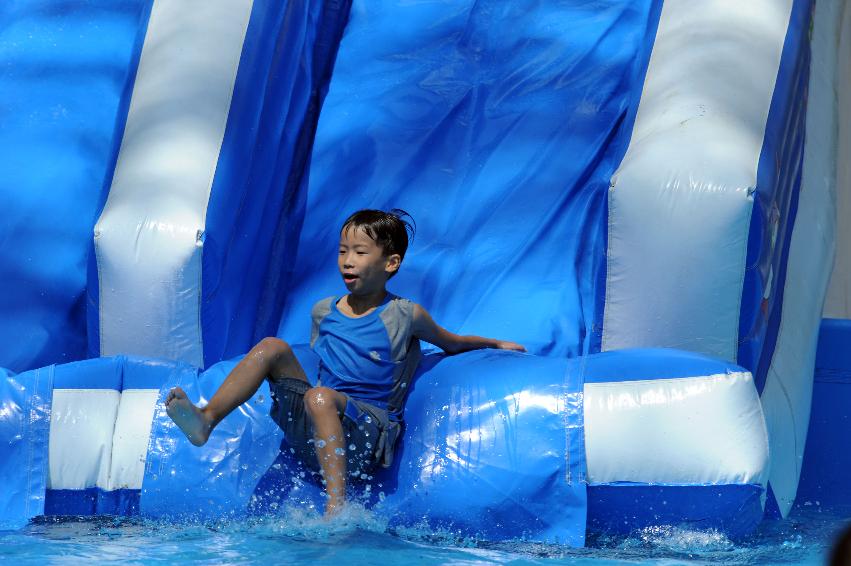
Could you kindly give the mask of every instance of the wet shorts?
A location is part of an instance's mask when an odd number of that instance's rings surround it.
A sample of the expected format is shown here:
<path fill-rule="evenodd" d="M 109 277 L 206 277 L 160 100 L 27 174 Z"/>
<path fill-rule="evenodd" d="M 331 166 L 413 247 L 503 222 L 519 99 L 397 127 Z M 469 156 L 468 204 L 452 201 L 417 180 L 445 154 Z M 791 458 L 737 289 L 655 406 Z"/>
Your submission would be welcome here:
<path fill-rule="evenodd" d="M 388 426 L 387 412 L 368 403 L 348 397 L 345 411 L 341 420 L 346 450 L 347 472 L 352 475 L 371 472 L 386 449 L 386 429 L 394 429 Z M 315 452 L 312 426 L 304 405 L 304 395 L 312 386 L 302 380 L 291 378 L 280 378 L 269 382 L 273 402 L 270 412 L 272 418 L 284 432 L 285 442 L 291 451 L 309 468 L 315 471 L 319 471 L 319 464 Z"/>

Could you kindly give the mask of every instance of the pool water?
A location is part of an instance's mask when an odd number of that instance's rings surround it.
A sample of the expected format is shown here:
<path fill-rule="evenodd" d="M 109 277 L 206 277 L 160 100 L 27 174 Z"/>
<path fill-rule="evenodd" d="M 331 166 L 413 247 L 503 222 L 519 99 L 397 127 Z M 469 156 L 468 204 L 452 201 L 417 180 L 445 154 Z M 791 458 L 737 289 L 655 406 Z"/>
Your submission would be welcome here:
<path fill-rule="evenodd" d="M 493 542 L 465 538 L 448 531 L 433 530 L 421 525 L 389 529 L 384 518 L 355 507 L 333 522 L 326 522 L 310 511 L 289 510 L 280 517 L 238 521 L 195 524 L 179 524 L 128 518 L 42 518 L 17 531 L 0 531 L 0 562 L 49 564 L 102 563 L 152 564 L 185 561 L 213 564 L 304 564 L 490 564 L 542 565 L 581 564 L 823 564 L 838 532 L 844 527 L 851 513 L 811 506 L 796 508 L 788 520 L 763 522 L 757 532 L 746 540 L 733 542 L 720 533 L 668 527 L 648 528 L 625 537 L 601 536 L 590 537 L 587 548 L 579 549 L 523 541 Z"/>

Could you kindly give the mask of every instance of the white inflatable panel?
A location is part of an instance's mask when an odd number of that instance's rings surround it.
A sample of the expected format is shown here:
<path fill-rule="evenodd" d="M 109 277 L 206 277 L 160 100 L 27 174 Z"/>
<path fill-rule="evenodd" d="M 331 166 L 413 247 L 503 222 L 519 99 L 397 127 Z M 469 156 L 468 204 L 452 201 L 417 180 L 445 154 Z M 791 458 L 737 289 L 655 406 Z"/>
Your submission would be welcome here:
<path fill-rule="evenodd" d="M 821 139 L 832 134 L 834 144 L 822 148 L 822 158 L 836 168 L 825 167 L 819 174 L 831 180 L 835 178 L 837 219 L 837 250 L 832 278 L 829 287 L 824 313 L 825 317 L 845 319 L 851 319 L 851 222 L 847 221 L 851 216 L 851 161 L 847 156 L 851 155 L 851 4 L 844 0 L 816 4 L 815 29 L 820 31 L 813 38 L 813 68 L 811 79 L 817 77 L 821 79 L 818 83 L 811 82 L 809 112 L 829 113 L 834 121 L 830 126 L 811 133 Z M 808 127 L 806 140 L 809 144 L 811 132 Z M 822 20 L 821 12 L 828 12 Z M 819 97 L 819 101 L 813 101 L 815 96 Z"/>
<path fill-rule="evenodd" d="M 199 366 L 203 365 L 200 321 L 201 255 L 207 205 L 226 125 L 237 69 L 252 7 L 252 0 L 212 2 L 205 0 L 156 0 L 153 5 L 112 185 L 103 213 L 94 230 L 100 294 L 100 355 L 132 354 L 186 361 Z"/>
<path fill-rule="evenodd" d="M 115 423 L 109 483 L 109 489 L 141 489 L 145 466 L 153 416 L 159 393 L 159 389 L 129 389 L 122 392 Z"/>
<path fill-rule="evenodd" d="M 96 487 L 107 489 L 110 470 L 114 426 L 120 395 L 119 391 L 107 389 L 54 389 L 53 394 L 48 451 L 49 459 L 47 489 L 82 489 Z"/>
<path fill-rule="evenodd" d="M 783 298 L 782 315 L 776 346 L 762 395 L 762 401 L 769 431 L 772 460 L 770 483 L 782 514 L 786 516 L 794 503 L 802 462 L 809 421 L 818 332 L 834 258 L 835 218 L 834 170 L 835 156 L 835 53 L 841 21 L 839 4 L 817 1 L 814 21 L 813 64 L 811 68 L 802 182 L 797 214 L 792 233 Z"/>
<path fill-rule="evenodd" d="M 733 361 L 737 354 L 738 326 L 752 198 L 767 118 L 791 10 L 792 0 L 702 0 L 665 0 L 629 147 L 612 181 L 609 199 L 609 242 L 602 350 L 636 347 L 670 347 L 693 351 Z"/>
<path fill-rule="evenodd" d="M 759 399 L 750 373 L 742 372 L 702 377 L 584 384 L 586 450 L 588 482 L 594 484 L 617 482 L 638 482 L 660 484 L 766 484 L 768 468 L 768 440 Z"/>

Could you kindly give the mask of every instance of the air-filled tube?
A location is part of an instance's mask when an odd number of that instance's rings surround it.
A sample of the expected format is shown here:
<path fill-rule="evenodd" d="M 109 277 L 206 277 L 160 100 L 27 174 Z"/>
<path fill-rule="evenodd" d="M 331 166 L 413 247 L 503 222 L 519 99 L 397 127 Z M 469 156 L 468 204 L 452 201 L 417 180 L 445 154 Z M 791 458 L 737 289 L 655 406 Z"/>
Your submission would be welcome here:
<path fill-rule="evenodd" d="M 761 515 L 768 461 L 764 420 L 750 374 L 719 360 L 671 350 L 639 350 L 607 353 L 570 360 L 485 350 L 450 357 L 432 352 L 426 355 L 413 386 L 405 412 L 405 431 L 393 466 L 370 477 L 350 478 L 349 496 L 399 526 L 420 523 L 495 540 L 521 537 L 581 546 L 587 530 L 624 530 L 671 520 L 741 535 L 754 528 Z M 146 517 L 207 519 L 279 512 L 286 508 L 322 509 L 321 478 L 295 461 L 281 432 L 268 415 L 270 400 L 266 386 L 219 424 L 204 447 L 193 447 L 166 414 L 162 402 L 170 387 L 181 385 L 195 403 L 204 404 L 238 360 L 223 362 L 203 372 L 186 365 L 134 358 L 112 358 L 78 363 L 6 377 L 2 387 L 18 390 L 0 427 L 18 427 L 22 407 L 37 401 L 46 415 L 53 403 L 49 439 L 43 424 L 0 452 L 0 476 L 9 485 L 22 485 L 5 498 L 3 521 L 24 520 L 38 514 L 140 514 Z M 67 419 L 94 403 L 109 404 L 112 421 L 93 429 L 89 419 Z M 40 473 L 27 474 L 22 462 L 33 453 L 45 461 L 50 443 L 50 464 Z M 317 360 L 306 346 L 295 346 L 302 365 L 311 369 Z M 23 509 L 12 505 L 23 492 L 45 506 Z M 52 395 L 45 397 L 43 376 L 51 376 Z M 642 510 L 626 502 L 644 501 Z"/>

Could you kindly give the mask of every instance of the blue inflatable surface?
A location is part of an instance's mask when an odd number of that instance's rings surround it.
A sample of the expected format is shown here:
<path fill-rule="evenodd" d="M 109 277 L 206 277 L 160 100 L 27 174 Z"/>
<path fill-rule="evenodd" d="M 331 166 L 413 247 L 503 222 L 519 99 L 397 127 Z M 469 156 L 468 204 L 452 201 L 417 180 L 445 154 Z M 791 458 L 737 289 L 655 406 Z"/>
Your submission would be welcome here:
<path fill-rule="evenodd" d="M 173 101 L 157 87 L 156 65 L 145 68 L 143 45 L 169 53 L 171 15 L 195 25 L 193 14 L 157 0 L 50 5 L 10 2 L 0 9 L 0 105 L 11 110 L 0 131 L 0 198 L 9 219 L 0 236 L 0 367 L 0 431 L 0 526 L 18 527 L 37 515 L 106 514 L 205 520 L 323 507 L 319 478 L 296 462 L 268 412 L 271 401 L 265 387 L 219 425 L 204 448 L 191 446 L 161 404 L 170 388 L 180 385 L 195 403 L 206 403 L 251 344 L 272 334 L 296 345 L 308 341 L 313 303 L 344 292 L 335 260 L 340 224 L 353 210 L 402 208 L 412 213 L 418 230 L 391 291 L 425 306 L 439 324 L 454 332 L 522 342 L 530 354 L 482 350 L 451 357 L 427 350 L 405 410 L 406 426 L 393 468 L 351 480 L 352 497 L 398 526 L 422 523 L 489 540 L 519 538 L 582 545 L 588 531 L 625 531 L 665 522 L 720 529 L 734 537 L 749 533 L 762 517 L 770 466 L 768 442 L 797 441 L 796 411 L 766 420 L 759 397 L 774 355 L 801 179 L 809 54 L 806 44 L 810 2 L 791 2 L 788 26 L 770 22 L 783 50 L 775 90 L 745 108 L 771 103 L 755 186 L 722 186 L 679 170 L 662 179 L 657 205 L 668 214 L 700 192 L 737 200 L 730 238 L 747 242 L 747 266 L 722 274 L 743 284 L 730 318 L 739 335 L 718 337 L 716 328 L 688 328 L 693 349 L 701 347 L 702 334 L 734 345 L 724 359 L 660 348 L 599 352 L 611 278 L 612 180 L 630 146 L 639 175 L 625 178 L 623 193 L 644 183 L 659 188 L 654 164 L 633 137 L 640 102 L 658 111 L 671 78 L 684 79 L 662 63 L 648 102 L 641 101 L 659 23 L 667 22 L 666 50 L 690 16 L 676 5 L 664 20 L 662 0 L 597 0 L 581 4 L 462 0 L 221 4 L 246 26 L 227 28 L 228 57 L 218 57 L 214 82 L 191 76 Z M 150 136 L 119 157 L 138 67 L 149 81 L 134 116 L 137 135 L 152 114 L 169 127 L 185 123 L 169 112 L 199 102 L 187 153 Z M 696 274 L 672 256 L 672 278 L 681 277 L 681 299 L 638 285 L 613 298 L 620 307 L 656 294 L 668 314 L 712 295 L 713 272 Z M 113 240 L 92 252 L 92 230 L 110 194 L 122 192 L 112 203 Z M 678 317 L 638 320 L 625 315 L 606 324 L 649 335 Z M 649 217 L 619 227 L 623 236 L 671 237 L 653 230 Z M 167 361 L 156 359 L 157 336 L 188 345 Z M 114 357 L 97 358 L 111 344 L 145 343 L 147 358 L 117 346 Z M 165 201 L 147 210 L 145 169 Z M 302 344 L 296 354 L 314 379 L 316 357 Z M 131 161 L 141 155 L 161 157 L 163 171 Z M 171 202 L 184 177 L 203 181 Z M 125 165 L 123 185 L 110 187 L 118 163 Z M 638 263 L 654 251 L 626 249 Z M 205 129 L 208 110 L 223 129 Z M 708 253 L 722 255 L 736 246 L 717 245 Z M 170 109 L 145 115 L 146 103 Z M 759 11 L 743 10 L 737 26 Z M 716 117 L 735 113 L 719 103 Z M 692 259 L 706 252 L 684 246 Z M 206 107 L 205 87 L 217 90 Z"/>
<path fill-rule="evenodd" d="M 47 448 L 50 425 L 50 401 L 53 389 L 52 379 L 53 375 L 52 368 L 31 372 L 22 380 L 7 370 L 0 370 L 0 415 L 0 438 L 4 439 L 2 451 L 3 468 L 0 474 L 4 487 L 0 495 L 0 528 L 14 528 L 26 523 L 30 518 L 44 513 L 47 472 Z"/>
<path fill-rule="evenodd" d="M 800 195 L 806 125 L 806 113 L 811 55 L 808 43 L 809 24 L 813 7 L 811 1 L 794 2 L 766 127 L 764 143 L 759 162 L 756 190 L 748 243 L 747 269 L 743 285 L 742 313 L 739 328 L 738 363 L 755 374 L 758 389 L 762 392 L 775 349 L 781 316 L 791 235 Z"/>
<path fill-rule="evenodd" d="M 443 325 L 456 332 L 499 336 L 522 343 L 534 353 L 569 357 L 598 349 L 593 337 L 600 331 L 604 251 L 606 247 L 606 198 L 610 177 L 625 151 L 660 8 L 658 1 L 593 2 L 585 5 L 455 1 L 411 5 L 403 2 L 362 3 L 353 7 L 318 126 L 303 210 L 294 218 L 302 227 L 296 244 L 287 249 L 295 259 L 281 283 L 289 290 L 278 335 L 292 342 L 307 340 L 309 329 L 305 315 L 316 300 L 341 291 L 333 258 L 340 224 L 354 209 L 399 207 L 411 211 L 418 222 L 418 234 L 393 285 L 395 293 L 417 299 Z"/>
<path fill-rule="evenodd" d="M 86 296 L 87 264 L 92 246 L 92 229 L 107 196 L 115 162 L 150 6 L 151 0 L 129 0 L 120 2 L 62 3 L 23 0 L 3 2 L 0 8 L 0 108 L 4 109 L 0 134 L 0 206 L 5 213 L 0 233 L 0 350 L 0 365 L 16 371 L 86 358 Z"/>
<path fill-rule="evenodd" d="M 672 520 L 702 528 L 718 528 L 735 537 L 750 531 L 761 517 L 764 488 L 758 484 L 738 483 L 691 485 L 594 483 L 586 477 L 585 384 L 618 385 L 606 376 L 625 376 L 632 384 L 651 380 L 657 391 L 700 376 L 728 374 L 739 369 L 724 362 L 681 352 L 660 350 L 612 352 L 572 360 L 487 350 L 447 357 L 436 353 L 426 354 L 406 405 L 406 426 L 393 466 L 370 476 L 350 479 L 350 496 L 399 527 L 427 522 L 430 527 L 495 540 L 519 537 L 581 546 L 587 531 L 625 531 Z M 209 399 L 238 360 L 223 362 L 203 372 L 184 364 L 120 357 L 85 361 L 28 372 L 1 380 L 7 411 L 0 424 L 13 440 L 0 459 L 0 475 L 9 487 L 0 498 L 3 525 L 16 526 L 37 515 L 136 515 L 173 520 L 206 520 L 250 514 L 278 514 L 294 508 L 322 509 L 320 477 L 293 459 L 281 431 L 268 416 L 270 397 L 266 387 L 220 423 L 203 448 L 194 447 L 166 414 L 162 403 L 170 387 L 181 386 L 196 403 Z M 86 473 L 87 447 L 65 444 L 83 431 L 74 421 L 89 418 L 62 398 L 84 407 L 89 396 L 108 414 L 110 393 L 119 405 L 114 429 Z M 128 422 L 138 429 L 145 414 L 151 420 L 140 463 L 126 451 Z M 48 438 L 51 411 L 56 422 L 79 427 L 71 436 Z M 150 411 L 131 411 L 135 393 L 152 391 Z M 127 465 L 142 470 L 137 486 L 115 479 Z M 314 354 L 305 346 L 294 347 L 306 369 L 317 363 Z M 47 466 L 48 443 L 53 461 Z"/>
<path fill-rule="evenodd" d="M 388 516 L 394 523 L 410 525 L 424 518 L 431 524 L 496 539 L 510 538 L 522 532 L 535 538 L 582 545 L 585 531 L 584 449 L 582 443 L 581 379 L 576 375 L 567 383 L 564 360 L 500 352 L 477 352 L 449 358 L 434 353 L 425 358 L 405 412 L 412 415 L 393 467 L 368 478 L 352 479 L 354 498 Z M 253 512 L 268 512 L 280 507 L 299 505 L 319 509 L 323 507 L 317 475 L 301 467 L 290 455 L 286 443 L 278 455 L 279 430 L 267 415 L 270 401 L 265 386 L 250 402 L 220 424 L 203 451 L 193 447 L 161 410 L 152 429 L 153 444 L 141 495 L 141 511 L 148 516 L 201 518 L 244 513 L 250 499 Z M 225 361 L 196 378 L 175 373 L 165 388 L 181 384 L 192 398 L 209 398 L 234 364 Z M 306 348 L 297 349 L 304 367 L 311 367 L 312 353 Z M 514 377 L 520 374 L 532 376 L 519 392 Z"/>

